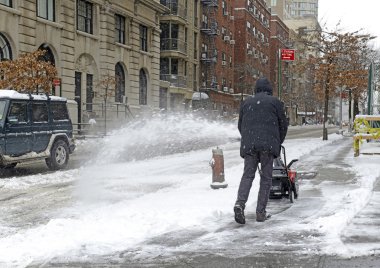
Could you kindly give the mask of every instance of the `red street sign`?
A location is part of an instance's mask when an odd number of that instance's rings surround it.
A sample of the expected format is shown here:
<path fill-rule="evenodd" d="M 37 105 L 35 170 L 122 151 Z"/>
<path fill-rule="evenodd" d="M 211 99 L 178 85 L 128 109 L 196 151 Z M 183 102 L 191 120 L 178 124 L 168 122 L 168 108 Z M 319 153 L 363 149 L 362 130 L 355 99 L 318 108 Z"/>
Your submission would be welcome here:
<path fill-rule="evenodd" d="M 56 86 L 60 86 L 60 79 L 53 79 L 53 85 Z"/>
<path fill-rule="evenodd" d="M 294 61 L 295 57 L 295 50 L 293 49 L 281 49 L 281 60 L 288 61 Z"/>

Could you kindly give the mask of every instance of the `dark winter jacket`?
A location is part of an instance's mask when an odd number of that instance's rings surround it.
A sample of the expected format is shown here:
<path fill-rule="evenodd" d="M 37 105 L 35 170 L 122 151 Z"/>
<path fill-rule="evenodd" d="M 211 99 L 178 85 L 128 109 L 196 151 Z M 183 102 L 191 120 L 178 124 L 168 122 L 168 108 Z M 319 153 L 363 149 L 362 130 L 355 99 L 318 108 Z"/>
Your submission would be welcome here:
<path fill-rule="evenodd" d="M 253 152 L 262 151 L 270 152 L 277 158 L 280 154 L 280 147 L 284 140 L 288 129 L 288 123 L 285 114 L 282 102 L 277 98 L 272 95 L 272 88 L 269 81 L 265 78 L 261 78 L 256 82 L 255 91 L 255 96 L 248 97 L 241 105 L 238 124 L 238 128 L 241 134 L 241 144 L 240 153 L 243 158 L 247 154 L 252 154 Z"/>

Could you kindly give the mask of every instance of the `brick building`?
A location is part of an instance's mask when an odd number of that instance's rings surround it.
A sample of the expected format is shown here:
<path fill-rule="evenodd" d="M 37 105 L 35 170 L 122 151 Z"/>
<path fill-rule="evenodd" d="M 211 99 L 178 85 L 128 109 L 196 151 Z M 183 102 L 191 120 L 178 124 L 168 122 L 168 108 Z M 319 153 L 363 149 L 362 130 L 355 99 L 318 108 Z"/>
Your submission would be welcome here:
<path fill-rule="evenodd" d="M 273 84 L 274 88 L 274 95 L 280 96 L 282 94 L 284 94 L 291 90 L 290 83 L 291 85 L 290 65 L 293 62 L 286 61 L 282 61 L 280 56 L 281 52 L 281 49 L 289 49 L 293 48 L 293 45 L 289 38 L 289 29 L 280 18 L 276 15 L 272 15 L 271 19 L 270 54 L 270 78 Z"/>
<path fill-rule="evenodd" d="M 200 79 L 199 90 L 206 93 L 210 97 L 211 105 L 211 109 L 216 110 L 222 115 L 235 113 L 237 109 L 237 102 L 234 95 L 235 91 L 234 78 L 234 48 L 235 44 L 234 21 L 234 0 L 201 0 L 201 8 L 202 12 L 200 28 L 201 33 L 200 56 Z"/>
<path fill-rule="evenodd" d="M 270 54 L 270 11 L 264 0 L 258 0 L 254 1 L 248 0 L 234 0 L 235 34 L 235 72 L 234 76 L 236 92 L 241 93 L 241 99 L 243 99 L 245 95 L 251 95 L 253 92 L 255 82 L 259 76 L 263 76 L 270 77 L 270 64 L 269 60 Z"/>

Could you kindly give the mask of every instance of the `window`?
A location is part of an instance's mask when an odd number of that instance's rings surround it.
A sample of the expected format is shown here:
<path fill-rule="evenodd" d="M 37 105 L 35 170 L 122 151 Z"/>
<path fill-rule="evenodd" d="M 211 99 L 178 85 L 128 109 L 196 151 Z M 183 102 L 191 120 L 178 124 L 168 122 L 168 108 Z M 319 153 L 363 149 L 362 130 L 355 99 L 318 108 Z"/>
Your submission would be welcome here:
<path fill-rule="evenodd" d="M 37 16 L 51 21 L 55 21 L 55 0 L 38 0 L 37 3 Z"/>
<path fill-rule="evenodd" d="M 12 59 L 12 53 L 10 45 L 8 41 L 5 36 L 0 33 L 0 61 L 6 59 Z"/>
<path fill-rule="evenodd" d="M 125 96 L 125 76 L 123 68 L 121 64 L 122 63 L 117 63 L 115 67 L 115 77 L 116 81 L 115 96 L 115 102 L 123 102 L 123 96 Z"/>
<path fill-rule="evenodd" d="M 8 121 L 11 123 L 26 123 L 27 121 L 27 103 L 25 102 L 12 102 L 10 110 L 8 117 Z"/>
<path fill-rule="evenodd" d="M 69 116 L 66 104 L 62 102 L 63 103 L 58 102 L 56 103 L 51 103 L 51 111 L 53 119 L 54 120 L 68 120 L 69 118 Z"/>
<path fill-rule="evenodd" d="M 44 44 L 40 46 L 39 49 L 45 51 L 45 53 L 40 59 L 40 60 L 48 62 L 52 65 L 55 66 L 55 58 L 53 53 L 51 49 L 48 45 Z"/>
<path fill-rule="evenodd" d="M 92 111 L 93 109 L 93 99 L 94 95 L 93 88 L 93 75 L 91 74 L 86 74 L 86 110 L 88 111 Z"/>
<path fill-rule="evenodd" d="M 146 105 L 147 103 L 147 79 L 145 71 L 142 69 L 140 70 L 139 81 L 139 104 L 142 105 Z"/>
<path fill-rule="evenodd" d="M 178 68 L 179 64 L 178 59 L 174 58 L 171 58 L 171 74 L 175 74 L 178 75 Z"/>
<path fill-rule="evenodd" d="M 92 34 L 93 32 L 93 6 L 90 2 L 82 0 L 78 0 L 77 3 L 77 30 Z"/>
<path fill-rule="evenodd" d="M 122 44 L 125 44 L 125 17 L 124 17 L 120 15 L 116 14 L 115 17 L 115 41 Z"/>
<path fill-rule="evenodd" d="M 222 3 L 222 9 L 223 15 L 228 15 L 227 6 L 225 1 L 223 0 Z"/>
<path fill-rule="evenodd" d="M 33 103 L 32 106 L 32 121 L 35 122 L 48 122 L 48 109 L 46 104 L 44 103 Z"/>
<path fill-rule="evenodd" d="M 4 111 L 5 113 L 6 101 L 4 100 L 0 100 L 0 121 L 1 121 L 5 118 Z"/>
<path fill-rule="evenodd" d="M 0 0 L 0 4 L 10 7 L 12 7 L 12 0 Z"/>
<path fill-rule="evenodd" d="M 148 30 L 146 26 L 142 25 L 140 25 L 140 49 L 143 51 L 147 52 L 148 50 Z"/>

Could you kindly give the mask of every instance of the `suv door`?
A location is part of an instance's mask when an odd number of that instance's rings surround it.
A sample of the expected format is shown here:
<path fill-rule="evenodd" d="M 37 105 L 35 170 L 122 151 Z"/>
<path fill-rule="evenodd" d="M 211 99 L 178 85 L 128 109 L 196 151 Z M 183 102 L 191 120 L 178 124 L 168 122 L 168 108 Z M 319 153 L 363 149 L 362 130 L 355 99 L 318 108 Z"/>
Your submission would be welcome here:
<path fill-rule="evenodd" d="M 9 111 L 6 119 L 5 126 L 5 154 L 13 156 L 18 156 L 22 155 L 31 151 L 31 143 L 32 135 L 29 122 L 28 115 L 28 102 L 21 100 L 11 100 Z"/>
<path fill-rule="evenodd" d="M 51 131 L 49 121 L 49 114 L 48 109 L 47 102 L 37 102 L 33 101 L 30 102 L 31 112 L 31 130 L 33 134 L 32 142 L 33 140 L 32 151 L 36 153 L 44 151 L 47 147 L 49 143 L 51 135 Z"/>

